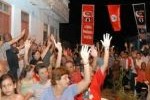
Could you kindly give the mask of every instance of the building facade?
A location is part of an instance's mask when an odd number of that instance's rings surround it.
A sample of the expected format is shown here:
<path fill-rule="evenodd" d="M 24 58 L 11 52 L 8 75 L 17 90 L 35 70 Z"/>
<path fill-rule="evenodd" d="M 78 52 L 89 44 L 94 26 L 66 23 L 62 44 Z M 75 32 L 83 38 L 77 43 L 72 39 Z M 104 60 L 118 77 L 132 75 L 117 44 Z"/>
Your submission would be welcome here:
<path fill-rule="evenodd" d="M 47 39 L 47 36 L 50 34 L 54 34 L 54 35 L 58 41 L 59 39 L 59 23 L 68 23 L 69 21 L 69 10 L 68 5 L 69 1 L 67 0 L 0 0 L 0 34 L 9 34 L 13 37 L 15 37 L 19 35 L 24 28 L 26 30 L 26 34 L 30 34 L 25 36 L 36 38 L 37 42 L 40 43 Z"/>

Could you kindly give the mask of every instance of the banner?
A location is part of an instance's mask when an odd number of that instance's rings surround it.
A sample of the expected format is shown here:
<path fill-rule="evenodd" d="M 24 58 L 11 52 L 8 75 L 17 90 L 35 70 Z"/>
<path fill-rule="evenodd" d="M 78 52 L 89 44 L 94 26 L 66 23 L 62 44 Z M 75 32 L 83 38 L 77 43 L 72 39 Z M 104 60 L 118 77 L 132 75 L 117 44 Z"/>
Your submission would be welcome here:
<path fill-rule="evenodd" d="M 90 5 L 84 4 L 82 6 L 82 18 L 81 22 L 82 20 L 81 25 L 81 44 L 83 45 L 84 44 L 89 45 L 93 45 L 93 41 L 94 31 L 94 5 Z"/>
<path fill-rule="evenodd" d="M 139 34 L 139 38 L 142 40 L 146 40 L 147 29 L 146 26 L 146 15 L 145 11 L 146 13 L 145 8 L 145 3 L 141 3 L 139 4 L 132 4 L 133 8 L 134 15 L 137 27 L 138 32 Z"/>
<path fill-rule="evenodd" d="M 108 5 L 107 8 L 108 8 L 109 16 L 112 26 L 114 31 L 120 31 L 121 29 L 120 15 L 120 5 Z"/>

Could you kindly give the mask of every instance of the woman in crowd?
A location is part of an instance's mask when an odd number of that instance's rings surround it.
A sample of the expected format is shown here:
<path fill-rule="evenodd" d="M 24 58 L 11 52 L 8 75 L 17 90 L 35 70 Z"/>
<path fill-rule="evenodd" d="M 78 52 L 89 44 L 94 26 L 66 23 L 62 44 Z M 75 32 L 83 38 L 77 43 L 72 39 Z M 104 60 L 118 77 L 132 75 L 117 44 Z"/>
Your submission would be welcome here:
<path fill-rule="evenodd" d="M 16 82 L 14 78 L 10 75 L 9 74 L 5 74 L 1 76 L 0 80 L 0 84 L 2 92 L 2 95 L 1 100 L 24 100 L 24 97 L 22 95 L 18 94 L 17 95 L 16 86 Z"/>
<path fill-rule="evenodd" d="M 48 88 L 44 90 L 46 91 L 43 92 L 41 97 L 40 100 L 74 100 L 74 96 L 80 93 L 86 89 L 90 82 L 90 68 L 88 59 L 89 57 L 90 49 L 89 51 L 88 46 L 83 46 L 81 50 L 81 55 L 84 65 L 84 74 L 85 78 L 83 80 L 76 84 L 69 85 L 68 71 L 66 69 L 59 67 L 61 68 L 57 68 L 52 71 L 52 76 L 51 83 L 53 85 Z"/>
<path fill-rule="evenodd" d="M 148 85 L 149 83 L 146 77 L 146 71 L 145 73 L 146 67 L 146 63 L 144 62 L 142 62 L 141 65 L 140 69 L 141 68 L 140 70 L 138 67 L 137 72 L 136 85 L 135 89 L 136 87 L 136 91 L 141 97 L 143 91 L 144 93 L 145 91 L 144 97 L 146 97 L 148 92 Z"/>
<path fill-rule="evenodd" d="M 32 88 L 33 84 L 37 82 L 35 78 L 34 80 L 33 74 L 34 76 L 34 67 L 29 65 L 25 67 L 24 67 L 21 74 L 18 84 L 18 90 L 25 98 L 25 100 L 30 100 L 32 93 Z"/>

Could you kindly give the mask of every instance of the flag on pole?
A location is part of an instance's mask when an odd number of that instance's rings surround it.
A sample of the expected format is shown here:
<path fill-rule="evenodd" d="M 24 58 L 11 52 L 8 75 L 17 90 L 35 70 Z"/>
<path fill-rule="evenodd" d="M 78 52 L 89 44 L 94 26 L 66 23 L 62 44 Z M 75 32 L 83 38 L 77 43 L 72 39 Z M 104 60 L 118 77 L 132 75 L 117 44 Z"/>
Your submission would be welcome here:
<path fill-rule="evenodd" d="M 120 15 L 120 5 L 108 5 L 107 8 L 108 8 L 109 16 L 112 26 L 114 31 L 120 31 L 121 29 Z"/>
<path fill-rule="evenodd" d="M 92 5 L 84 4 L 82 6 L 82 13 L 81 28 L 81 44 L 83 45 L 84 44 L 89 45 L 93 45 L 93 41 L 94 31 L 94 7 L 96 6 Z"/>
<path fill-rule="evenodd" d="M 137 27 L 138 32 L 139 34 L 139 38 L 143 40 L 146 40 L 146 35 L 147 31 L 146 24 L 146 15 L 145 11 L 146 13 L 145 8 L 145 3 L 141 3 L 139 4 L 132 4 L 134 15 Z"/>

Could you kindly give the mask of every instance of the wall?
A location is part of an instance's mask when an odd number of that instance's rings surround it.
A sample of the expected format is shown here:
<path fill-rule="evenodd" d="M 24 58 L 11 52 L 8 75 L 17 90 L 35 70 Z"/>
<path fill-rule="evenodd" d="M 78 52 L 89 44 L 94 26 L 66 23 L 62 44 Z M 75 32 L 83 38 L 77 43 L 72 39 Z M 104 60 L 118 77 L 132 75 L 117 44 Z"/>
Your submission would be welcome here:
<path fill-rule="evenodd" d="M 44 23 L 48 24 L 50 28 L 50 24 L 51 25 L 56 29 L 59 30 L 59 21 L 54 18 L 57 18 L 58 16 L 53 14 L 52 16 L 50 9 L 49 11 L 45 6 L 41 6 L 39 5 L 44 3 L 42 2 L 37 2 L 40 4 L 35 4 L 35 5 L 30 2 L 30 0 L 1 0 L 4 2 L 9 3 L 7 4 L 11 5 L 12 9 L 11 18 L 11 33 L 12 37 L 14 37 L 18 36 L 21 32 L 21 11 L 23 11 L 29 14 L 29 37 L 34 37 L 38 40 L 36 41 L 39 42 L 43 41 L 43 29 Z M 58 32 L 57 35 L 59 32 L 58 30 Z M 48 32 L 50 32 L 49 30 Z M 59 36 L 58 34 L 57 36 Z"/>

